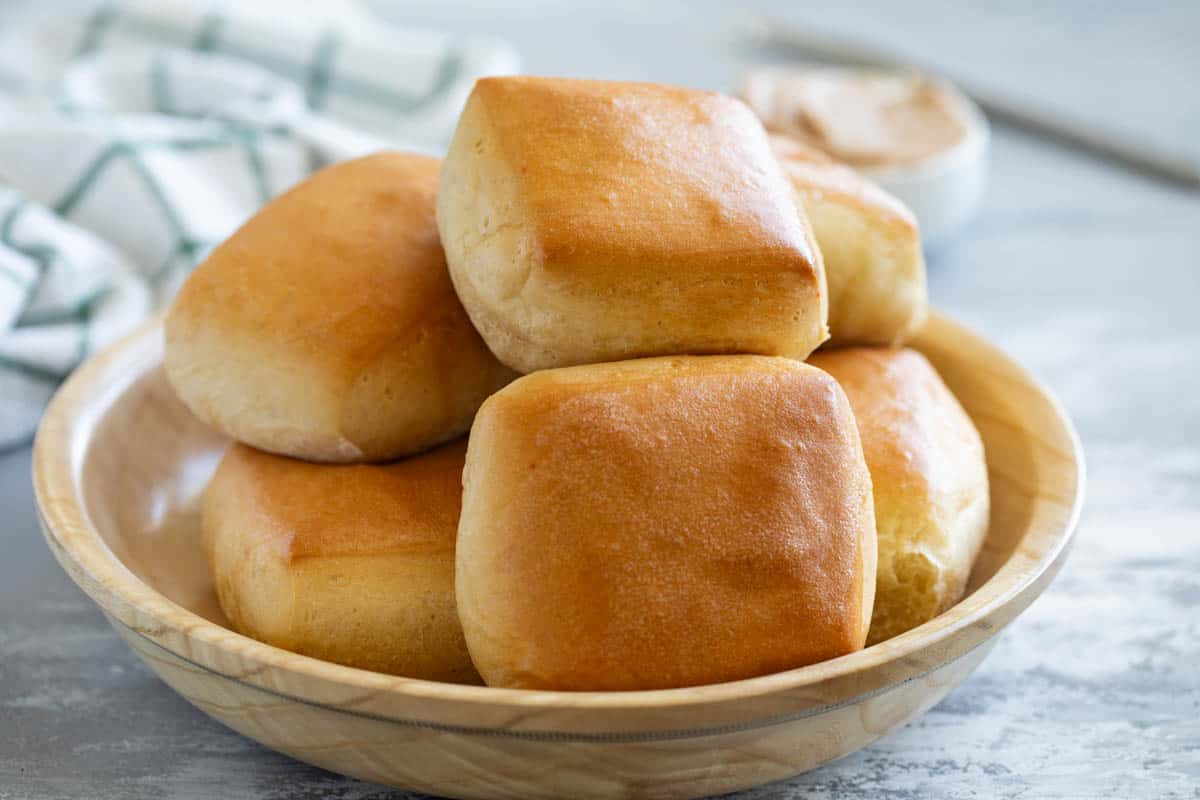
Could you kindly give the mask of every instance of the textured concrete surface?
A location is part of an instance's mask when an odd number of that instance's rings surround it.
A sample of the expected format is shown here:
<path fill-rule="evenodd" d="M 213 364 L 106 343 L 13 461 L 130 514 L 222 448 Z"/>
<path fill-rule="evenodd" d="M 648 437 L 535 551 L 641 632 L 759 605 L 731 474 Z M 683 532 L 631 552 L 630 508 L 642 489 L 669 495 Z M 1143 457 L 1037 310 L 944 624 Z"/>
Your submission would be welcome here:
<path fill-rule="evenodd" d="M 926 716 L 878 744 L 804 777 L 737 795 L 741 798 L 1200 798 L 1200 447 L 1200 196 L 1134 176 L 1006 130 L 998 130 L 993 151 L 993 177 L 983 214 L 964 236 L 931 258 L 931 290 L 936 303 L 1003 345 L 1057 391 L 1080 429 L 1089 461 L 1089 498 L 1074 551 L 1056 583 L 1005 635 L 979 671 Z M 213 722 L 158 682 L 115 637 L 98 611 L 60 572 L 36 531 L 26 448 L 0 456 L 0 798 L 337 798 L 356 800 L 405 796 L 314 769 L 266 750 Z M 743 55 L 716 42 L 716 29 L 691 19 L 670 37 L 651 11 L 637 12 L 665 44 L 659 53 L 643 49 L 645 27 L 628 42 L 610 35 L 625 18 L 612 9 L 636 5 L 618 1 L 589 11 L 599 28 L 578 50 L 578 71 L 677 80 L 693 64 L 698 84 L 728 85 Z M 581 36 L 557 3 L 540 3 L 554 44 L 541 51 L 518 17 L 495 15 L 495 27 L 519 41 L 533 70 L 562 71 L 569 55 L 562 39 Z M 1198 30 L 1196 6 L 1160 10 L 1150 17 L 1115 14 L 1052 22 L 1060 32 L 1076 24 L 1085 43 L 1104 39 L 1103 25 L 1152 26 L 1169 43 L 1180 26 Z M 1161 118 L 1191 121 L 1165 133 L 1196 138 L 1196 102 L 1159 89 L 1157 98 L 1136 98 L 1145 107 L 1179 102 Z M 957 7 L 947 18 L 961 29 L 998 12 Z M 1171 52 L 1165 47 L 1113 55 L 1160 64 Z M 456 25 L 465 14 L 430 6 L 429 18 Z M 1012 63 L 1035 83 L 1034 54 Z M 1058 56 L 1065 70 L 1077 64 L 1069 49 Z M 922 19 L 937 16 L 921 4 Z"/>

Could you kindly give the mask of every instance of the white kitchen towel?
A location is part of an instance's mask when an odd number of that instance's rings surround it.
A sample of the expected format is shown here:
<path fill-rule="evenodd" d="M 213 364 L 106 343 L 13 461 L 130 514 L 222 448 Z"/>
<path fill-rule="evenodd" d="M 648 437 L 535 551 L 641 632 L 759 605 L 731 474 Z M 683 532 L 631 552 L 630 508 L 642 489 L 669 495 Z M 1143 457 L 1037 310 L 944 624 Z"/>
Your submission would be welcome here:
<path fill-rule="evenodd" d="M 435 151 L 443 148 L 473 81 L 481 75 L 515 72 L 516 56 L 505 43 L 483 37 L 460 37 L 398 28 L 372 19 L 350 2 L 324 5 L 319 16 L 299 14 L 293 4 L 250 3 L 207 6 L 170 2 L 133 2 L 106 6 L 85 15 L 31 18 L 0 31 L 0 449 L 28 440 L 53 389 L 84 357 L 130 330 L 170 296 L 194 264 L 268 199 L 325 163 L 387 147 Z"/>

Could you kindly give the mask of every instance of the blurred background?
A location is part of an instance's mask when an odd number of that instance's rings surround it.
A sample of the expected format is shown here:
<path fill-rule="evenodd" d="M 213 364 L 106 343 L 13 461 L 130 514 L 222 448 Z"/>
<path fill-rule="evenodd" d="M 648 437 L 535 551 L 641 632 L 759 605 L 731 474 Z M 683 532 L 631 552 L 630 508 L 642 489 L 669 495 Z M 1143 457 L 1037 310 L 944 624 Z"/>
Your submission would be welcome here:
<path fill-rule="evenodd" d="M 516 45 L 527 73 L 656 81 L 723 90 L 736 89 L 738 75 L 748 65 L 784 59 L 784 54 L 764 51 L 745 33 L 764 20 L 778 33 L 792 28 L 878 46 L 899 55 L 963 78 L 1106 126 L 1115 125 L 1150 139 L 1174 143 L 1199 158 L 1200 97 L 1184 88 L 1185 77 L 1200 74 L 1200 49 L 1195 46 L 1200 26 L 1200 11 L 1194 2 L 1108 3 L 1067 0 L 1053 3 L 920 0 L 906 3 L 748 0 L 737 4 L 713 1 L 649 3 L 545 0 L 519 4 L 504 2 L 435 2 L 395 3 L 372 0 L 367 4 L 385 18 L 408 24 L 499 35 Z"/>
<path fill-rule="evenodd" d="M 221 728 L 157 683 L 109 631 L 101 615 L 57 568 L 38 534 L 29 477 L 29 439 L 45 398 L 79 360 L 140 320 L 169 295 L 190 266 L 264 200 L 324 161 L 382 146 L 443 147 L 473 74 L 495 71 L 654 81 L 733 91 L 748 68 L 813 56 L 794 47 L 798 39 L 942 73 L 1010 109 L 1120 147 L 1123 162 L 993 116 L 988 182 L 977 214 L 927 254 L 932 302 L 1012 352 L 1060 396 L 1081 432 L 1089 462 L 1089 500 L 1075 551 L 1056 584 L 1008 633 L 979 671 L 932 712 L 893 736 L 835 765 L 743 797 L 1196 797 L 1200 779 L 1200 559 L 1200 314 L 1200 194 L 1181 175 L 1200 164 L 1200 2 L 861 2 L 486 2 L 240 3 L 212 17 L 206 6 L 186 3 L 138 4 L 139 14 L 162 21 L 122 39 L 127 5 L 113 19 L 94 15 L 95 3 L 0 1 L 0 222 L 11 217 L 0 267 L 0 350 L 0 798 L 121 797 L 382 798 L 391 793 L 292 762 Z M 80 164 L 133 140 L 155 143 L 135 161 L 146 169 L 72 193 Z M 198 136 L 215 144 L 211 160 L 163 156 L 160 144 Z M 346 88 L 365 83 L 383 92 L 381 102 L 363 102 Z M 205 59 L 213 53 L 251 64 L 222 72 Z M 155 54 L 176 50 L 164 77 Z M 1132 168 L 1140 153 L 1161 168 Z"/>

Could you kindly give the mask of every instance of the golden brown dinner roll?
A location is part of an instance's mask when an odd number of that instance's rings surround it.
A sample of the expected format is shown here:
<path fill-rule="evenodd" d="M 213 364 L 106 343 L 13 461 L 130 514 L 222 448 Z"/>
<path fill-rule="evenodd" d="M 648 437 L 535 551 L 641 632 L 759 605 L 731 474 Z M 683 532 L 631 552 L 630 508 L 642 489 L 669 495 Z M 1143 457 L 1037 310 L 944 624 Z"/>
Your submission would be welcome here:
<path fill-rule="evenodd" d="M 832 374 L 842 385 L 856 416 L 873 484 L 878 537 L 878 579 L 869 643 L 883 641 L 931 619 L 962 598 L 973 563 L 986 535 L 989 513 L 988 476 L 981 439 L 970 418 L 927 360 L 914 350 L 852 348 L 816 354 L 809 362 Z"/>
<path fill-rule="evenodd" d="M 458 607 L 472 660 L 491 686 L 570 690 L 630 690 L 688 686 L 757 676 L 838 656 L 862 648 L 871 614 L 875 565 L 875 541 L 870 482 L 850 408 L 836 382 L 822 371 L 789 359 L 754 356 L 677 356 L 541 371 L 519 379 L 484 403 L 471 430 L 457 553 Z"/>
<path fill-rule="evenodd" d="M 783 136 L 771 135 L 772 146 L 790 180 L 810 222 L 823 257 L 829 294 L 830 345 L 853 343 L 895 345 L 905 342 L 925 320 L 927 304 L 925 269 L 917 218 L 899 201 L 846 165 L 837 164 L 815 149 Z"/>
<path fill-rule="evenodd" d="M 275 646 L 329 661 L 370 670 L 431 680 L 478 683 L 456 614 L 454 592 L 455 537 L 461 502 L 461 477 L 466 441 L 461 439 L 424 454 L 389 465 L 318 465 L 277 456 L 236 444 L 226 454 L 203 498 L 203 538 L 221 607 L 237 631 Z"/>
<path fill-rule="evenodd" d="M 326 168 L 267 205 L 200 265 L 185 283 L 167 317 L 165 363 L 168 377 L 183 401 L 198 417 L 236 439 L 265 450 L 317 461 L 344 462 L 382 460 L 416 452 L 465 433 L 481 400 L 513 376 L 490 354 L 468 319 L 452 288 L 433 217 L 439 161 L 415 155 L 383 153 Z"/>
<path fill-rule="evenodd" d="M 519 371 L 662 354 L 747 352 L 803 358 L 827 337 L 824 279 L 818 251 L 757 118 L 738 100 L 714 93 L 648 84 L 518 77 L 480 79 L 463 111 L 443 168 L 438 201 L 438 222 L 455 286 L 476 327 L 500 360 Z"/>

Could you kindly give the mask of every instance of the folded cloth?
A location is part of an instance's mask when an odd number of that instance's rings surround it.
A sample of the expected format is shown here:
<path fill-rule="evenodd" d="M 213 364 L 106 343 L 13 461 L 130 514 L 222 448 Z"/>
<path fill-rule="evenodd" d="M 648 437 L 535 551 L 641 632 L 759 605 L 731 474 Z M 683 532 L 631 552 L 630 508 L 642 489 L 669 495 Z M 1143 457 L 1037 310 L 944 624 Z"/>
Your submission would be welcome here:
<path fill-rule="evenodd" d="M 267 200 L 323 164 L 386 147 L 433 151 L 443 148 L 476 77 L 516 71 L 516 56 L 505 43 L 483 37 L 460 37 L 403 29 L 372 19 L 350 2 L 326 6 L 321 17 L 299 15 L 292 6 L 263 3 L 202 6 L 171 2 L 130 2 L 77 16 L 29 18 L 0 31 L 0 449 L 28 440 L 56 384 L 88 355 L 127 332 L 172 295 L 191 267 Z"/>

